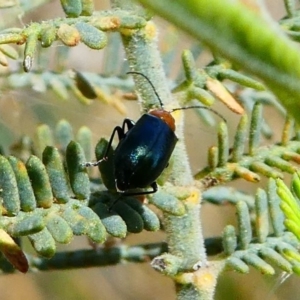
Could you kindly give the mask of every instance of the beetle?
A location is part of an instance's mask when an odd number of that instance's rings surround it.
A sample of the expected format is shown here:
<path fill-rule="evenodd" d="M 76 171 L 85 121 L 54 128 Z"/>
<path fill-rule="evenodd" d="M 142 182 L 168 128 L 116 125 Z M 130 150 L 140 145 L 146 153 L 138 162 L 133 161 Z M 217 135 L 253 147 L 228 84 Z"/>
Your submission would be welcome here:
<path fill-rule="evenodd" d="M 137 72 L 129 72 L 126 74 L 134 74 L 143 76 L 152 87 L 160 105 L 160 108 L 151 110 L 141 116 L 136 123 L 126 117 L 123 122 L 122 126 L 116 126 L 112 133 L 106 150 L 103 159 L 96 162 L 89 162 L 85 163 L 85 167 L 95 166 L 108 159 L 108 154 L 114 138 L 117 133 L 119 141 L 114 153 L 114 174 L 116 190 L 126 196 L 133 195 L 142 195 L 155 193 L 158 189 L 156 181 L 168 164 L 178 139 L 175 133 L 175 121 L 171 113 L 178 110 L 194 108 L 201 108 L 210 110 L 225 120 L 220 114 L 210 108 L 203 106 L 192 106 L 172 109 L 171 111 L 164 110 L 163 104 L 151 81 L 144 74 Z M 149 187 L 153 188 L 150 190 L 146 189 Z"/>

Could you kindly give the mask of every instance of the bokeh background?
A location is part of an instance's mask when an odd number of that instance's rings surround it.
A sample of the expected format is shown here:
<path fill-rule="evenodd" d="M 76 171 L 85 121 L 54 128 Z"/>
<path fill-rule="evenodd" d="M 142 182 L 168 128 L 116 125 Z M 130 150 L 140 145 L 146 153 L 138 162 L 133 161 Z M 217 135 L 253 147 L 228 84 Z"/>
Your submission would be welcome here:
<path fill-rule="evenodd" d="M 134 299 L 147 300 L 170 300 L 175 298 L 174 288 L 171 280 L 155 272 L 147 263 L 142 264 L 126 264 L 102 268 L 95 268 L 63 271 L 41 272 L 37 273 L 5 275 L 0 275 L 0 300 L 61 300 L 83 300 L 105 299 L 126 300 Z M 7 147 L 14 142 L 24 134 L 33 136 L 36 126 L 43 122 L 54 128 L 55 124 L 62 118 L 67 119 L 74 127 L 75 131 L 82 125 L 88 125 L 92 130 L 95 143 L 100 136 L 109 136 L 113 127 L 121 123 L 125 116 L 103 103 L 96 101 L 89 106 L 84 106 L 70 95 L 70 100 L 63 102 L 50 92 L 44 93 L 24 88 L 4 91 L 0 93 L 0 132 L 1 144 Z M 281 284 L 282 273 L 278 272 L 276 276 L 270 277 L 262 276 L 257 270 L 251 270 L 250 275 L 241 275 L 234 272 L 228 272 L 222 275 L 218 283 L 216 300 L 233 300 L 237 299 L 294 300 L 300 298 L 299 277 L 291 276 Z M 193 112 L 187 112 L 188 116 L 186 124 L 186 138 L 189 156 L 194 173 L 206 164 L 207 147 L 216 143 L 216 136 L 215 129 L 206 127 L 196 117 Z M 26 13 L 17 5 L 0 10 L 0 29 L 10 26 L 21 27 L 33 21 L 39 21 L 64 16 L 58 0 L 51 1 L 31 1 L 38 4 L 34 12 Z M 202 215 L 205 237 L 219 236 L 226 224 L 234 224 L 235 219 L 233 207 L 216 207 L 205 203 L 202 211 Z M 69 51 L 65 64 L 67 68 L 101 73 L 104 56 L 102 52 L 90 50 L 82 44 Z M 180 44 L 176 45 L 178 52 L 174 60 L 174 73 L 181 65 L 180 57 L 181 51 L 193 41 L 183 34 L 178 32 L 168 24 L 162 20 L 157 19 L 161 37 L 168 31 L 172 30 L 180 35 Z M 150 233 L 144 232 L 137 235 L 131 235 L 126 238 L 126 244 L 147 243 L 161 241 L 165 238 L 163 233 Z M 282 117 L 275 111 L 271 113 L 265 110 L 266 115 L 274 130 L 273 140 L 278 140 L 283 123 Z M 267 8 L 274 19 L 281 19 L 284 15 L 284 6 L 281 0 L 265 0 Z M 239 118 L 218 103 L 215 108 L 223 114 L 228 121 L 230 130 L 234 131 Z M 86 248 L 90 247 L 86 238 L 78 237 L 68 246 L 59 246 L 59 250 L 63 251 Z M 139 117 L 139 108 L 136 102 L 130 101 L 124 101 L 127 108 L 126 116 L 135 120 Z M 65 47 L 56 43 L 51 49 L 43 49 L 49 56 L 48 68 L 54 64 L 58 47 Z M 250 192 L 255 190 L 257 186 L 239 182 L 232 184 Z M 96 9 L 105 9 L 109 7 L 108 1 L 95 0 Z M 209 61 L 210 55 L 206 52 L 197 63 L 202 66 Z M 26 247 L 30 250 L 30 246 L 25 240 Z M 167 46 L 160 41 L 160 47 Z M 15 66 L 13 61 L 10 66 Z M 4 71 L 1 67 L 0 74 Z"/>

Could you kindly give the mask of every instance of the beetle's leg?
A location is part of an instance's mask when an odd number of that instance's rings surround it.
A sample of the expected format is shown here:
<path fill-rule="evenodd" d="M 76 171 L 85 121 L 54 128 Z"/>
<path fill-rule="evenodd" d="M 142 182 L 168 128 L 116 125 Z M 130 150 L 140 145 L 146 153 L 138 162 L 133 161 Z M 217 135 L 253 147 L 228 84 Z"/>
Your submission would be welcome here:
<path fill-rule="evenodd" d="M 117 132 L 119 140 L 122 140 L 126 135 L 125 130 L 125 126 L 127 126 L 127 131 L 129 131 L 135 124 L 135 122 L 130 119 L 126 118 L 123 122 L 122 127 L 118 126 L 115 127 L 112 133 L 104 155 L 103 158 L 98 161 L 94 162 L 87 162 L 83 164 L 86 167 L 94 166 L 98 166 L 101 162 L 107 160 L 108 155 L 110 147 L 111 147 L 116 131 Z"/>
<path fill-rule="evenodd" d="M 156 182 L 153 182 L 150 186 L 154 189 L 147 194 L 156 193 L 158 189 L 157 184 Z"/>
<path fill-rule="evenodd" d="M 109 150 L 111 146 L 116 132 L 117 132 L 119 140 L 123 139 L 125 136 L 124 127 L 123 129 L 124 125 L 125 119 L 122 126 L 122 129 L 120 126 L 116 126 L 113 131 L 108 144 L 103 158 L 102 159 L 102 160 L 106 160 L 108 156 Z"/>
<path fill-rule="evenodd" d="M 154 182 L 150 185 L 152 188 L 152 190 L 141 191 L 133 192 L 125 192 L 121 194 L 125 196 L 144 195 L 151 194 L 156 193 L 158 189 L 157 184 L 158 183 Z"/>
<path fill-rule="evenodd" d="M 120 200 L 121 196 L 133 196 L 142 195 L 151 194 L 157 192 L 158 189 L 157 184 L 158 183 L 154 182 L 150 185 L 152 188 L 152 190 L 148 191 L 129 192 L 128 193 L 124 192 L 125 193 L 120 193 L 120 195 L 109 207 L 109 211 L 111 211 L 114 205 Z"/>
<path fill-rule="evenodd" d="M 124 119 L 122 126 L 123 132 L 125 132 L 125 125 L 127 125 L 127 131 L 128 131 L 132 128 L 134 127 L 135 123 L 135 122 L 130 119 L 126 118 L 127 119 Z"/>
<path fill-rule="evenodd" d="M 103 161 L 107 160 L 108 155 L 110 147 L 111 147 L 116 131 L 117 132 L 119 140 L 123 139 L 125 136 L 124 129 L 123 129 L 125 122 L 126 118 L 123 123 L 122 128 L 120 126 L 116 126 L 113 131 L 112 133 L 106 149 L 103 158 L 98 161 L 94 162 L 88 162 L 84 163 L 84 166 L 87 167 L 93 166 L 97 166 Z"/>

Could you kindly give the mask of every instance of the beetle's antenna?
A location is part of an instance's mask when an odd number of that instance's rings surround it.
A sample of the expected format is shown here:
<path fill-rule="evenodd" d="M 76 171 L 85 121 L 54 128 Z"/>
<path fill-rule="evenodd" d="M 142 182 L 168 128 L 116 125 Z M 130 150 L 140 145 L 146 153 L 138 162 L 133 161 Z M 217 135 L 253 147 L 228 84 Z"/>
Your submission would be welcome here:
<path fill-rule="evenodd" d="M 152 88 L 155 94 L 159 101 L 161 108 L 165 107 L 164 106 L 161 99 L 158 94 L 154 86 L 148 77 L 142 73 L 133 71 L 130 71 L 125 74 L 134 74 L 143 76 L 145 78 Z"/>
<path fill-rule="evenodd" d="M 215 110 L 209 107 L 203 106 L 187 106 L 189 107 L 176 108 L 171 110 L 170 113 L 174 112 L 174 111 L 190 109 L 194 109 L 196 108 L 200 109 L 204 109 L 208 110 L 212 112 L 218 116 L 226 123 L 227 123 L 226 119 L 218 112 Z"/>

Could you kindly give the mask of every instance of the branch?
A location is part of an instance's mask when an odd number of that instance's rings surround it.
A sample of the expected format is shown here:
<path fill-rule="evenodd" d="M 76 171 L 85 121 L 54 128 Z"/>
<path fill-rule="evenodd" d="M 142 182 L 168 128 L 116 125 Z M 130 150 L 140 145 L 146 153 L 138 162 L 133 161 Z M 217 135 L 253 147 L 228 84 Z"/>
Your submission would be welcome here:
<path fill-rule="evenodd" d="M 216 52 L 253 74 L 261 78 L 266 84 L 278 97 L 284 106 L 295 119 L 299 122 L 300 118 L 298 112 L 298 100 L 300 96 L 300 68 L 294 68 L 300 65 L 300 58 L 298 49 L 282 32 L 279 27 L 270 22 L 270 18 L 264 18 L 262 8 L 251 9 L 241 2 L 237 2 L 218 0 L 209 1 L 202 0 L 198 1 L 188 0 L 190 1 L 150 0 L 140 0 L 140 2 L 153 10 L 159 15 L 172 22 L 182 29 L 203 42 Z"/>
<path fill-rule="evenodd" d="M 300 159 L 298 152 L 300 145 L 299 140 L 293 140 L 292 136 L 294 124 L 288 118 L 284 127 L 281 144 L 269 146 L 260 146 L 260 137 L 263 120 L 262 115 L 262 105 L 257 103 L 253 109 L 249 133 L 247 129 L 248 123 L 247 115 L 242 116 L 235 135 L 233 148 L 229 150 L 228 131 L 226 124 L 221 123 L 219 127 L 218 142 L 218 146 L 210 147 L 208 155 L 209 166 L 198 172 L 195 176 L 196 179 L 200 179 L 206 186 L 212 183 L 212 179 L 216 180 L 213 184 L 228 182 L 238 178 L 242 178 L 250 182 L 256 182 L 260 181 L 260 174 L 269 178 L 283 178 L 283 172 L 293 174 L 298 168 L 291 162 L 299 163 Z M 245 154 L 245 144 L 248 136 L 249 144 L 249 152 Z"/>

